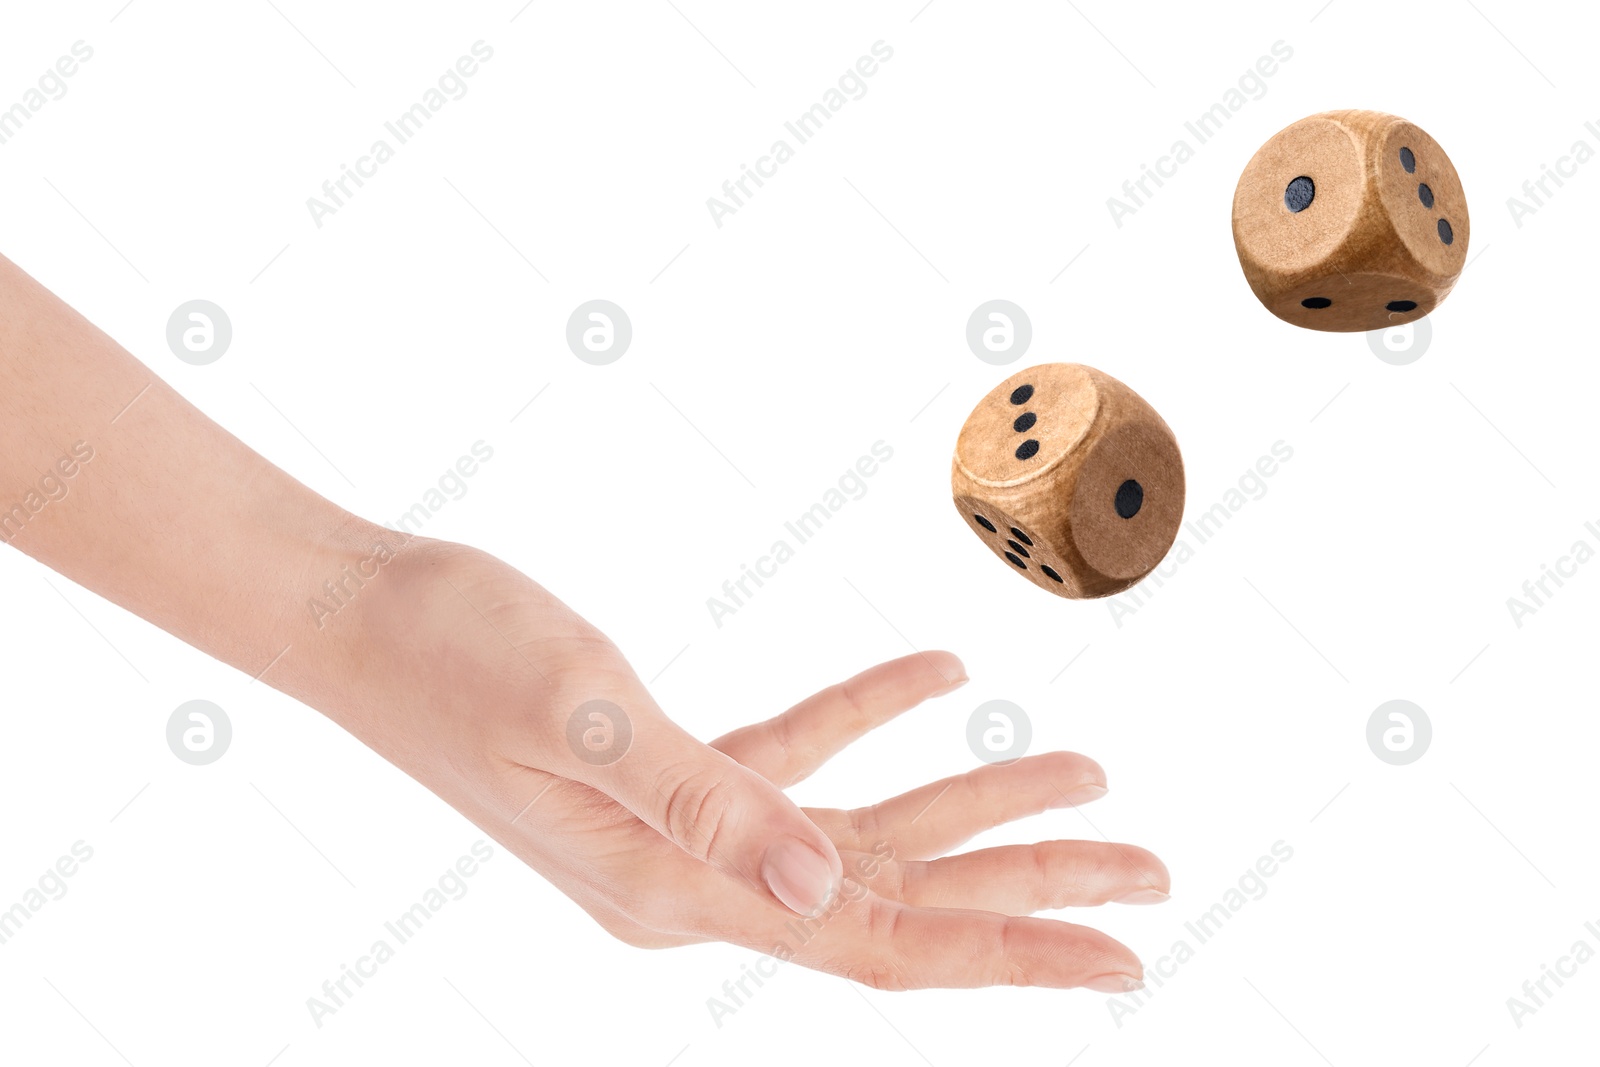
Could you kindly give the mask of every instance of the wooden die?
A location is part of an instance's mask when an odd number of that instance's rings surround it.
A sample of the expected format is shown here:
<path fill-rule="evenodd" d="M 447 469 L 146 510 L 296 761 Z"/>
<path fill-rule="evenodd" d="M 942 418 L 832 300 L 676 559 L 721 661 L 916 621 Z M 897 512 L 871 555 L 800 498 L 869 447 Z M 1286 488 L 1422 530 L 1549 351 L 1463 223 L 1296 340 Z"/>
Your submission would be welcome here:
<path fill-rule="evenodd" d="M 1006 566 L 1055 595 L 1072 598 L 1103 597 L 1128 588 L 1156 567 L 1173 544 L 1182 516 L 1185 490 L 1183 463 L 1175 437 L 1161 417 L 1125 384 L 1097 370 L 1077 364 L 1057 363 L 1037 366 L 1012 375 L 979 401 L 959 433 L 952 465 L 952 490 L 956 508 L 966 523 Z"/>
<path fill-rule="evenodd" d="M 1369 331 L 1413 321 L 1430 313 L 1450 292 L 1465 265 L 1470 227 L 1464 190 L 1453 164 L 1438 143 L 1422 129 L 1396 116 L 1368 110 L 1323 112 L 1297 121 L 1268 140 L 1248 163 L 1236 188 L 1232 211 L 1233 234 L 1241 266 L 1254 294 L 1274 315 L 1297 326 L 1326 331 Z"/>

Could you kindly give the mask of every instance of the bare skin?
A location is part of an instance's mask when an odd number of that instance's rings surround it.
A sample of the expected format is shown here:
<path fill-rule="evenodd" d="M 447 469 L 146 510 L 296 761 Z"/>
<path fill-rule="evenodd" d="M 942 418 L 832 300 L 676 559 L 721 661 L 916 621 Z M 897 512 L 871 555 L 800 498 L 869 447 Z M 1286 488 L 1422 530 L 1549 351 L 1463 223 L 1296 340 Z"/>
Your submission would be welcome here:
<path fill-rule="evenodd" d="M 194 408 L 132 356 L 7 260 L 0 261 L 0 539 L 204 651 L 319 710 L 445 800 L 568 895 L 617 938 L 644 948 L 722 940 L 885 989 L 1011 985 L 1137 989 L 1143 968 L 1130 949 L 1091 928 L 1030 916 L 1039 910 L 1111 902 L 1154 903 L 1167 898 L 1169 875 L 1157 857 L 1132 845 L 1059 840 L 946 855 L 978 832 L 1053 807 L 1084 803 L 1105 794 L 1104 771 L 1085 756 L 1054 752 L 977 770 L 856 811 L 798 807 L 782 793 L 873 727 L 967 680 L 956 656 L 932 651 L 881 664 L 784 712 L 704 745 L 678 726 L 657 705 L 613 643 L 516 568 L 468 546 L 400 535 L 347 513 L 288 476 Z M 631 728 L 631 742 L 597 758 L 570 740 L 569 721 L 584 708 L 608 708 L 606 725 Z M 328 580 L 346 592 L 337 613 L 307 610 Z"/>

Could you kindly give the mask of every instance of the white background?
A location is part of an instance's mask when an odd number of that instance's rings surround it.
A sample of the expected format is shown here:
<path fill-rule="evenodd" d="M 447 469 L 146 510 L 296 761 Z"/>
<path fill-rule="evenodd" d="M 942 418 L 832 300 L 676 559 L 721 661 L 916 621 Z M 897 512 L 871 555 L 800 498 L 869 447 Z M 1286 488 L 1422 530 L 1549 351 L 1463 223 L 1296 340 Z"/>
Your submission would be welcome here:
<path fill-rule="evenodd" d="M 305 1004 L 483 834 L 317 714 L 215 662 L 15 553 L 0 554 L 6 704 L 0 907 L 10 906 L 80 839 L 94 856 L 0 953 L 0 1060 L 83 1064 L 584 1063 L 1074 1063 L 1507 1064 L 1591 1059 L 1600 962 L 1590 963 L 1517 1028 L 1505 1002 L 1600 922 L 1595 835 L 1594 621 L 1600 564 L 1586 566 L 1518 629 L 1505 602 L 1600 519 L 1593 457 L 1595 162 L 1517 226 L 1505 202 L 1582 137 L 1597 149 L 1592 13 L 1491 0 L 1423 6 L 1346 0 L 1216 5 L 813 3 L 784 8 L 691 1 L 336 5 L 107 0 L 7 6 L 0 32 L 0 106 L 10 106 L 78 39 L 94 56 L 0 152 L 1 248 L 244 440 L 324 494 L 380 522 L 407 510 L 480 438 L 495 454 L 424 532 L 481 545 L 533 574 L 615 638 L 674 717 L 709 738 L 911 646 L 957 651 L 973 684 L 882 729 L 795 792 L 802 803 L 863 804 L 972 765 L 964 724 L 981 700 L 1009 698 L 1030 713 L 1036 751 L 1070 747 L 1105 765 L 1113 791 L 1090 809 L 1052 812 L 978 842 L 1102 836 L 1151 847 L 1174 872 L 1170 904 L 1079 913 L 1155 963 L 1278 840 L 1294 853 L 1254 899 L 1119 1026 L 1101 993 L 1003 989 L 886 994 L 790 967 L 719 1028 L 705 1004 L 753 955 L 722 945 L 646 954 L 612 941 L 567 900 L 502 852 L 344 1008 L 316 1027 Z M 948 455 L 972 403 L 1011 370 L 1052 359 L 1088 362 L 1128 382 L 1165 416 L 1184 449 L 1193 519 L 1281 439 L 1294 458 L 1119 627 L 1106 603 L 1057 600 L 1004 572 L 948 504 Z M 1471 199 L 1471 262 L 1416 363 L 1384 364 L 1362 336 L 1294 330 L 1257 305 L 1238 270 L 1228 224 L 1233 183 L 1255 148 L 1297 117 L 1346 106 L 1393 111 L 1422 125 L 1449 150 Z M 895 451 L 867 488 L 720 629 L 704 603 L 880 439 Z M 481 38 L 495 54 L 426 128 L 319 230 L 305 203 Z M 829 124 L 719 230 L 704 204 L 881 39 L 895 54 Z M 1116 227 L 1105 204 L 1281 39 L 1294 54 L 1145 207 Z M 1409 767 L 1380 763 L 1364 740 L 1368 715 L 1391 698 L 1412 699 L 1432 717 L 1433 747 Z M 997 296 L 1027 309 L 1035 337 L 1021 363 L 992 368 L 966 348 L 967 315 Z M 566 317 L 592 297 L 626 308 L 635 340 L 616 364 L 590 367 L 565 348 Z M 235 738 L 219 763 L 192 768 L 167 751 L 167 716 L 196 697 L 225 707 Z M 194 297 L 227 309 L 235 340 L 211 366 L 181 364 L 164 342 L 168 314 Z"/>

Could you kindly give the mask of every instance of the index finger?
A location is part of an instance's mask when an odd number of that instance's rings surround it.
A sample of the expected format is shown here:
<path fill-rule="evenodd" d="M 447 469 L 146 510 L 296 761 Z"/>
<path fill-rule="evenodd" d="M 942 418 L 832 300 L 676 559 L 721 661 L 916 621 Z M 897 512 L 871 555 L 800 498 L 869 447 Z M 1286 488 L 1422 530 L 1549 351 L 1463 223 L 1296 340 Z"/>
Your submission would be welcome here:
<path fill-rule="evenodd" d="M 951 691 L 968 681 L 962 661 L 947 651 L 921 652 L 883 663 L 812 695 L 776 717 L 734 731 L 710 743 L 715 747 L 782 788 L 806 779 L 834 755 L 861 736 L 932 697 Z"/>

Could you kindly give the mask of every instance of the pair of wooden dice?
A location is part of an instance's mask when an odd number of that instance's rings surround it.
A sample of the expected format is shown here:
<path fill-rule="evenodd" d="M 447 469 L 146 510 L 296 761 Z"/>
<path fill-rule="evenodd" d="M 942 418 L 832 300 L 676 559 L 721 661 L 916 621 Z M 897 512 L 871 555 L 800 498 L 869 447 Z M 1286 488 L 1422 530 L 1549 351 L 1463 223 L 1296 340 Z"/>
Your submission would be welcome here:
<path fill-rule="evenodd" d="M 1273 314 L 1297 326 L 1328 331 L 1367 331 L 1411 322 L 1429 313 L 1449 294 L 1464 265 L 1470 230 L 1464 191 L 1452 162 L 1430 135 L 1402 118 L 1370 111 L 1339 111 L 1310 116 L 1282 130 L 1257 151 L 1240 177 L 1233 203 L 1233 232 L 1239 260 L 1252 291 Z M 1149 404 L 1119 380 L 1077 364 L 1048 364 L 1017 373 L 995 388 L 974 409 L 959 434 L 952 466 L 952 493 L 961 518 L 1007 566 L 1049 592 L 1072 598 L 1109 596 L 1138 582 L 1166 556 L 1181 524 L 1185 490 L 1182 458 L 1173 432 Z"/>

